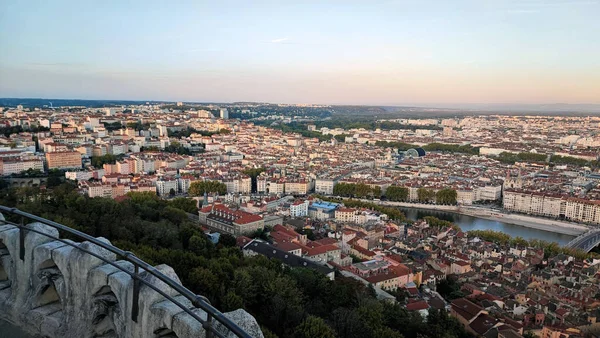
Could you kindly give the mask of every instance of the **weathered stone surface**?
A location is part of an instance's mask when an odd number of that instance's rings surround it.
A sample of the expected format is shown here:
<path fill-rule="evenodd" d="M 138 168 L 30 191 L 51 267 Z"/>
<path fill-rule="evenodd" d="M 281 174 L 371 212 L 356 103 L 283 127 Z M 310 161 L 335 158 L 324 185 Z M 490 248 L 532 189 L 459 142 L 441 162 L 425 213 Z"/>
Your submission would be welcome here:
<path fill-rule="evenodd" d="M 24 260 L 20 260 L 19 227 L 8 225 L 0 225 L 0 262 L 2 266 L 0 273 L 0 317 L 20 326 L 27 331 L 50 338 L 70 337 L 155 337 L 158 333 L 173 332 L 179 337 L 206 337 L 205 332 L 200 322 L 150 287 L 144 283 L 149 283 L 162 292 L 172 297 L 203 320 L 207 318 L 205 311 L 192 307 L 192 302 L 178 293 L 151 273 L 140 269 L 139 273 L 140 283 L 137 321 L 132 318 L 134 287 L 133 264 L 127 261 L 115 261 L 116 255 L 100 246 L 87 242 L 79 243 L 70 241 L 63 243 L 43 235 L 47 234 L 58 238 L 58 230 L 37 222 L 28 225 L 28 229 L 33 229 L 43 234 L 27 231 L 25 235 Z M 237 310 L 226 315 L 254 337 L 263 337 L 259 327 L 253 317 L 243 310 Z M 170 266 L 162 265 L 153 268 L 179 283 L 179 278 Z M 116 265 L 109 264 L 79 249 L 85 249 Z M 226 333 L 225 328 L 214 320 L 216 327 Z M 102 242 L 110 244 L 109 240 L 98 238 Z M 0 222 L 3 217 L 0 213 Z"/>
<path fill-rule="evenodd" d="M 234 311 L 225 313 L 223 314 L 235 323 L 246 332 L 253 337 L 258 338 L 263 338 L 263 335 L 259 325 L 254 317 L 249 314 L 249 313 L 242 309 L 239 309 Z M 228 334 L 227 337 L 237 337 L 232 333 L 222 324 L 217 321 L 216 327 L 220 332 L 224 334 Z"/>

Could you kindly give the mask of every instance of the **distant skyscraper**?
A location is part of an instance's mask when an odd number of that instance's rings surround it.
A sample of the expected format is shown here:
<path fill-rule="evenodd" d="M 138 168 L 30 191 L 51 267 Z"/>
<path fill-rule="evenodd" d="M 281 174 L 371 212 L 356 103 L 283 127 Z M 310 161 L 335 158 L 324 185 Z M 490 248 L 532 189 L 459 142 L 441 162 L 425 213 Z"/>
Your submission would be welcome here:
<path fill-rule="evenodd" d="M 223 119 L 227 119 L 229 118 L 228 114 L 228 110 L 225 108 L 221 108 L 220 111 L 220 117 Z"/>
<path fill-rule="evenodd" d="M 183 106 L 183 102 L 178 102 L 177 101 L 176 106 Z"/>

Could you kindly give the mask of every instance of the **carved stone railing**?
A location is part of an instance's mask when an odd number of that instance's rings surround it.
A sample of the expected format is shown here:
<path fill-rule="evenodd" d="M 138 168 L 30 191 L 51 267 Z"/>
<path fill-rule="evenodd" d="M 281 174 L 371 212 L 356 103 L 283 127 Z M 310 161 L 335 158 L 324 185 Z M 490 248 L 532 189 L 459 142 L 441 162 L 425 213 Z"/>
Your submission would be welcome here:
<path fill-rule="evenodd" d="M 263 337 L 260 327 L 252 316 L 242 309 L 223 314 L 213 307 L 205 297 L 197 295 L 181 285 L 180 280 L 171 267 L 164 265 L 153 267 L 132 254 L 114 246 L 106 239 L 93 237 L 60 224 L 11 208 L 0 206 L 0 212 L 17 216 L 20 221 L 10 222 L 0 213 L 0 319 L 8 320 L 26 331 L 49 337 L 257 337 Z M 79 242 L 59 238 L 59 229 L 85 241 Z"/>

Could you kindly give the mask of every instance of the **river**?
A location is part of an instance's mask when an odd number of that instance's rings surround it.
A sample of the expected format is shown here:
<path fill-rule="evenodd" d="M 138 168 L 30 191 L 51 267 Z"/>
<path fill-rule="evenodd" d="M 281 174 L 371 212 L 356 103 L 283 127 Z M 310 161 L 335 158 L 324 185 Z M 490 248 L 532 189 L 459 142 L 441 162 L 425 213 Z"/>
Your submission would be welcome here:
<path fill-rule="evenodd" d="M 412 220 L 421 219 L 426 216 L 432 216 L 455 223 L 464 231 L 477 230 L 491 230 L 503 232 L 513 237 L 519 236 L 525 239 L 538 239 L 551 242 L 556 242 L 563 246 L 575 237 L 574 236 L 535 229 L 513 224 L 485 219 L 449 212 L 415 208 L 397 207 L 406 214 L 406 217 Z"/>

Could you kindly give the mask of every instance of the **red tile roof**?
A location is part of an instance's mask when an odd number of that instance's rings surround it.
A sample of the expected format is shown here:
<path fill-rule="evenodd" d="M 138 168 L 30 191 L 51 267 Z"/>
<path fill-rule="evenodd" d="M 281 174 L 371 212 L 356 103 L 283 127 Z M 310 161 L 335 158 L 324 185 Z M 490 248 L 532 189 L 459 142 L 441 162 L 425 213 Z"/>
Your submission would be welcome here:
<path fill-rule="evenodd" d="M 429 306 L 427 302 L 423 300 L 422 300 L 407 304 L 406 307 L 407 310 L 412 311 L 424 310 L 429 308 Z"/>

